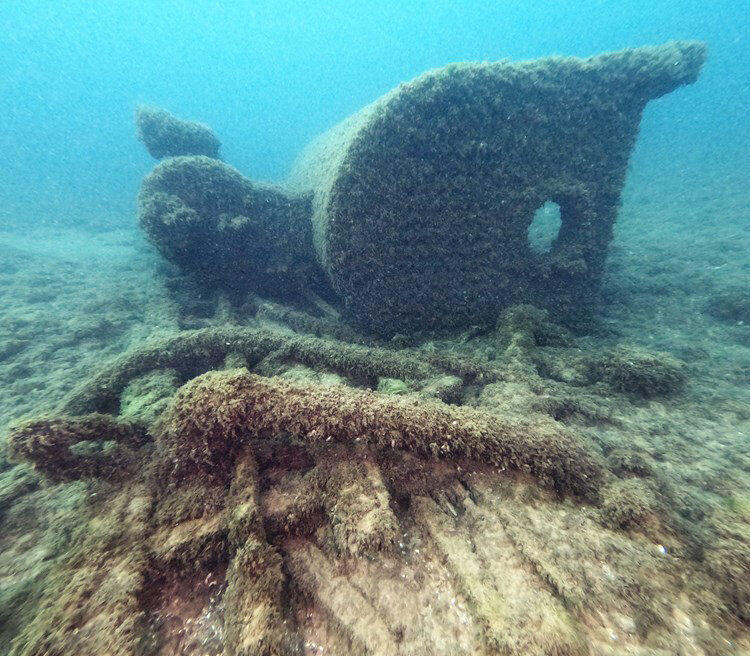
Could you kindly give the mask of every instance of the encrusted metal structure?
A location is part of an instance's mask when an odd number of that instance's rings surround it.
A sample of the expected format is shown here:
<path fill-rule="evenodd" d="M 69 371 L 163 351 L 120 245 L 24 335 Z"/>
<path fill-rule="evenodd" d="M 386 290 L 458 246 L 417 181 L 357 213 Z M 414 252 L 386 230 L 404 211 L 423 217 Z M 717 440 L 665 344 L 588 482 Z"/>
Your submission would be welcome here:
<path fill-rule="evenodd" d="M 361 328 L 379 335 L 492 321 L 505 306 L 531 301 L 569 324 L 585 322 L 594 312 L 627 167 L 646 103 L 697 79 L 707 51 L 703 43 L 677 42 L 659 46 L 630 49 L 584 59 L 555 57 L 525 62 L 465 63 L 434 70 L 400 86 L 315 140 L 300 156 L 284 189 L 253 184 L 225 164 L 206 158 L 177 158 L 164 162 L 145 180 L 140 200 L 141 222 L 151 239 L 168 258 L 216 283 L 287 290 L 319 278 L 308 274 L 316 261 L 350 318 Z M 548 253 L 537 253 L 530 247 L 527 233 L 536 210 L 551 200 L 561 207 L 561 228 Z"/>

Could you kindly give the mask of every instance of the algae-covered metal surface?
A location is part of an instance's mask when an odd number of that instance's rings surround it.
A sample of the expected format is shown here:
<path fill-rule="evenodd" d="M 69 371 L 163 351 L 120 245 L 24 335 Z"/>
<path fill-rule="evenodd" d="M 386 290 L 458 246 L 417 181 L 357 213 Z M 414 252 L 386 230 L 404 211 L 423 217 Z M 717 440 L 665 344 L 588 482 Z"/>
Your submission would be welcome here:
<path fill-rule="evenodd" d="M 493 321 L 499 311 L 513 303 L 534 302 L 569 324 L 584 325 L 597 309 L 603 272 L 629 159 L 646 103 L 696 80 L 706 56 L 704 43 L 676 42 L 662 46 L 631 49 L 584 59 L 555 57 L 533 61 L 449 65 L 401 85 L 317 139 L 298 157 L 284 191 L 260 188 L 223 163 L 205 158 L 178 158 L 162 163 L 145 181 L 140 194 L 140 222 L 150 238 L 165 256 L 207 281 L 267 291 L 276 284 L 276 294 L 292 285 L 309 285 L 309 269 L 317 263 L 351 319 L 365 332 L 389 336 L 399 332 Z M 560 231 L 548 252 L 537 253 L 529 246 L 528 231 L 536 211 L 550 201 L 560 205 Z M 174 156 L 195 153 L 188 148 Z M 167 127 L 176 119 L 164 116 Z"/>

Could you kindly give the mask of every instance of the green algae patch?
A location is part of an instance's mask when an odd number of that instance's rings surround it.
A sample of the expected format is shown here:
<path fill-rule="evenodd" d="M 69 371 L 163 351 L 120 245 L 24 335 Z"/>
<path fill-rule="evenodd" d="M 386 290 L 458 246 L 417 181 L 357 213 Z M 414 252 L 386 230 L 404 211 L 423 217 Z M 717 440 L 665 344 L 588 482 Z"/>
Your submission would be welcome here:
<path fill-rule="evenodd" d="M 595 379 L 602 380 L 611 386 L 614 390 L 645 398 L 650 398 L 672 395 L 679 392 L 684 388 L 687 378 L 685 363 L 665 353 L 649 351 L 638 347 L 620 345 L 608 351 L 592 363 L 592 373 Z"/>
<path fill-rule="evenodd" d="M 725 505 L 728 511 L 746 519 L 746 520 L 750 521 L 750 496 L 732 495 L 725 499 Z"/>
<path fill-rule="evenodd" d="M 120 401 L 120 418 L 149 426 L 166 410 L 172 397 L 180 385 L 176 370 L 165 370 L 151 373 L 131 380 L 123 391 Z"/>
<path fill-rule="evenodd" d="M 405 382 L 398 379 L 386 378 L 380 378 L 378 382 L 377 391 L 380 393 L 388 395 L 395 395 L 397 396 L 406 394 L 410 391 L 408 386 Z"/>

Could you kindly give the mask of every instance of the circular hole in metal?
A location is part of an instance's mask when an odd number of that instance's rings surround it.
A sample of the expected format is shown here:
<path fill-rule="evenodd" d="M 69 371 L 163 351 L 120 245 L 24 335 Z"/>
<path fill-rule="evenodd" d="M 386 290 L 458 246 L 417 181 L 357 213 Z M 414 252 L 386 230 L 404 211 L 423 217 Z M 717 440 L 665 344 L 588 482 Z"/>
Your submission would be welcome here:
<path fill-rule="evenodd" d="M 527 231 L 529 245 L 532 251 L 536 253 L 543 254 L 550 251 L 558 235 L 561 225 L 561 219 L 560 206 L 556 203 L 551 201 L 547 201 L 535 211 L 533 219 Z"/>

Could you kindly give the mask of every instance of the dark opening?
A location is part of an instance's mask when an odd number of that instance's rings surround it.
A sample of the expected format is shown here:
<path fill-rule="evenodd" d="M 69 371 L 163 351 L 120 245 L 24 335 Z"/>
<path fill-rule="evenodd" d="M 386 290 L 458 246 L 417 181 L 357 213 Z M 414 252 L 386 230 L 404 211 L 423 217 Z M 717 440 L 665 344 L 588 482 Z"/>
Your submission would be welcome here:
<path fill-rule="evenodd" d="M 535 211 L 532 222 L 529 226 L 528 231 L 528 242 L 530 247 L 534 252 L 542 254 L 549 252 L 554 242 L 558 235 L 561 225 L 561 218 L 560 207 L 556 202 L 548 201 Z"/>

